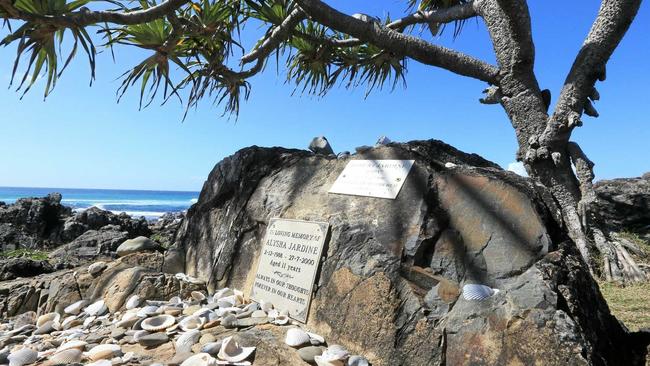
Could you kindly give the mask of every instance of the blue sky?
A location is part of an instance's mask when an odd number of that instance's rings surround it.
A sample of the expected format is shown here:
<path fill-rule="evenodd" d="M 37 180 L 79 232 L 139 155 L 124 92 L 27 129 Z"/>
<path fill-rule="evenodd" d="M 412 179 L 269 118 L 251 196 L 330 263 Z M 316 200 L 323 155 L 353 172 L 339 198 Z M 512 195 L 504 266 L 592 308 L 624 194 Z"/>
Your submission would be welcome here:
<path fill-rule="evenodd" d="M 335 89 L 323 98 L 292 95 L 293 86 L 285 83 L 286 73 L 277 74 L 274 66 L 253 78 L 251 98 L 242 105 L 238 120 L 221 117 L 221 109 L 206 102 L 182 122 L 183 108 L 176 102 L 160 107 L 156 103 L 138 112 L 137 90 L 132 90 L 118 105 L 114 94 L 120 82 L 115 79 L 144 56 L 140 51 L 122 47 L 117 50 L 115 64 L 107 53 L 98 56 L 97 78 L 92 87 L 88 87 L 89 73 L 84 57 L 78 57 L 61 78 L 53 94 L 44 102 L 42 97 L 43 85 L 38 85 L 20 101 L 20 94 L 7 89 L 14 55 L 12 47 L 0 50 L 0 97 L 0 186 L 198 190 L 214 165 L 224 157 L 248 145 L 305 148 L 313 136 L 327 135 L 335 151 L 354 150 L 355 146 L 372 145 L 380 135 L 385 135 L 396 141 L 433 138 L 442 140 L 464 151 L 477 153 L 505 167 L 513 161 L 516 148 L 514 133 L 501 107 L 481 105 L 477 102 L 486 84 L 410 61 L 406 88 L 375 92 L 364 100 L 364 90 Z M 647 61 L 650 57 L 650 6 L 644 2 L 634 23 L 608 65 L 607 80 L 597 85 L 602 99 L 595 105 L 602 117 L 596 119 L 585 117 L 585 125 L 572 135 L 596 164 L 596 174 L 599 179 L 640 175 L 650 169 L 650 131 L 648 127 L 650 74 L 647 70 Z M 536 70 L 541 87 L 551 89 L 555 101 L 565 77 L 598 9 L 598 1 L 530 1 L 537 57 Z M 435 41 L 494 63 L 493 52 L 483 25 L 471 20 L 466 26 L 461 36 L 453 41 L 448 34 Z M 350 13 L 359 12 L 382 16 L 388 11 L 393 18 L 403 13 L 403 2 L 367 0 L 350 2 L 340 0 L 328 2 Z M 250 40 L 256 30 L 248 28 L 245 33 Z"/>

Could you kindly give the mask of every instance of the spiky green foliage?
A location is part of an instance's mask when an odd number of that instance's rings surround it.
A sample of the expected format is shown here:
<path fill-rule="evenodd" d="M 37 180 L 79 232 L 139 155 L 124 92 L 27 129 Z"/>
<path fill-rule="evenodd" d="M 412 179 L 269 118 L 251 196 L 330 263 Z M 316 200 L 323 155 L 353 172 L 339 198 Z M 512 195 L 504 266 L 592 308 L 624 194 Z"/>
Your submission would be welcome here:
<path fill-rule="evenodd" d="M 0 43 L 5 46 L 15 43 L 17 51 L 13 72 L 15 78 L 21 65 L 27 64 L 17 89 L 26 93 L 43 74 L 46 78 L 45 97 L 53 90 L 58 79 L 81 47 L 87 56 L 91 71 L 91 82 L 95 74 L 95 58 L 97 54 L 91 34 L 98 33 L 103 39 L 103 45 L 112 51 L 124 46 L 140 48 L 145 53 L 142 60 L 123 73 L 117 93 L 118 102 L 133 88 L 137 89 L 141 108 L 150 105 L 162 91 L 162 104 L 174 96 L 185 100 L 186 108 L 197 107 L 200 101 L 207 99 L 224 107 L 225 112 L 238 114 L 240 102 L 248 97 L 251 89 L 247 79 L 259 72 L 268 61 L 266 57 L 242 66 L 238 59 L 247 51 L 241 46 L 240 33 L 242 28 L 263 30 L 260 40 L 253 48 L 259 47 L 296 7 L 292 0 L 195 0 L 151 21 L 131 25 L 108 24 L 73 24 L 49 21 L 47 17 L 80 13 L 81 8 L 91 4 L 89 0 L 15 0 L 13 13 L 5 11 L 0 1 L 0 16 L 8 27 L 14 23 L 22 23 L 15 31 L 10 29 L 8 34 Z M 360 43 L 344 46 L 339 46 L 336 42 L 350 37 L 306 19 L 299 22 L 288 37 L 278 44 L 272 53 L 279 68 L 285 65 L 288 82 L 294 83 L 296 92 L 322 96 L 337 85 L 350 88 L 365 86 L 367 93 L 387 86 L 394 88 L 405 79 L 406 61 L 402 56 L 390 53 L 373 45 Z M 119 0 L 104 0 L 117 8 L 112 11 L 130 12 L 149 9 L 157 4 L 154 0 L 142 0 L 138 2 Z M 464 0 L 408 0 L 406 5 L 423 10 L 451 6 Z M 64 54 L 65 45 L 71 50 Z M 383 20 L 384 24 L 391 22 L 388 18 Z"/>
<path fill-rule="evenodd" d="M 91 70 L 91 83 L 95 75 L 95 59 L 96 51 L 91 38 L 85 28 L 65 29 L 60 29 L 54 26 L 40 23 L 35 21 L 28 21 L 5 37 L 0 43 L 1 47 L 18 41 L 16 58 L 14 63 L 10 85 L 14 84 L 14 79 L 19 69 L 20 61 L 26 59 L 27 67 L 16 90 L 23 90 L 23 96 L 41 76 L 41 72 L 45 73 L 46 81 L 44 96 L 45 98 L 54 88 L 58 79 L 74 57 L 80 44 L 87 55 Z M 68 3 L 64 0 L 17 0 L 14 5 L 19 11 L 42 16 L 55 16 L 68 14 L 86 5 L 91 0 L 77 0 Z M 61 49 L 66 34 L 70 34 L 73 39 L 72 49 L 65 58 L 61 60 L 64 66 L 60 67 Z"/>

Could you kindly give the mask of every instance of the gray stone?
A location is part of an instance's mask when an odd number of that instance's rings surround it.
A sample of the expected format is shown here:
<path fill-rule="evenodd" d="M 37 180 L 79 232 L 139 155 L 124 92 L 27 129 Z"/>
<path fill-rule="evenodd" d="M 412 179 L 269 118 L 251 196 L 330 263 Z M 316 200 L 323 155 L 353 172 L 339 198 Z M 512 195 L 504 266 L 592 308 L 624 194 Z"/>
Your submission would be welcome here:
<path fill-rule="evenodd" d="M 309 150 L 317 154 L 326 155 L 335 154 L 329 143 L 327 139 L 324 136 L 314 137 L 309 146 Z"/>
<path fill-rule="evenodd" d="M 100 261 L 92 264 L 88 267 L 88 273 L 93 276 L 95 277 L 99 275 L 100 273 L 106 269 L 108 265 L 104 262 Z"/>
<path fill-rule="evenodd" d="M 169 338 L 167 334 L 162 332 L 150 334 L 141 337 L 137 340 L 139 344 L 145 347 L 155 347 L 161 344 L 168 342 Z"/>
<path fill-rule="evenodd" d="M 221 321 L 221 325 L 226 328 L 229 329 L 237 327 L 238 320 L 234 315 L 230 314 L 227 314 Z"/>
<path fill-rule="evenodd" d="M 265 318 L 248 318 L 238 319 L 236 323 L 236 326 L 241 328 L 244 327 L 254 326 L 256 325 L 265 324 L 269 322 L 269 318 L 263 317 Z"/>
<path fill-rule="evenodd" d="M 357 355 L 352 355 L 354 356 L 350 356 L 347 362 L 347 366 L 369 366 L 369 362 L 365 357 Z"/>
<path fill-rule="evenodd" d="M 314 356 L 319 356 L 323 353 L 324 349 L 324 348 L 320 346 L 309 346 L 298 349 L 298 353 L 301 359 L 306 362 L 309 363 L 315 363 Z"/>
<path fill-rule="evenodd" d="M 112 339 L 118 340 L 124 337 L 125 333 L 126 333 L 126 329 L 119 327 L 112 330 L 110 335 Z"/>
<path fill-rule="evenodd" d="M 131 254 L 139 252 L 152 251 L 159 251 L 162 249 L 159 244 L 152 240 L 148 238 L 143 236 L 139 236 L 139 237 L 132 239 L 127 240 L 120 245 L 116 251 L 118 256 L 121 257 Z"/>
<path fill-rule="evenodd" d="M 171 248 L 165 252 L 164 260 L 162 270 L 163 272 L 172 274 L 181 273 L 185 273 L 185 258 L 182 251 L 176 248 Z"/>
<path fill-rule="evenodd" d="M 72 242 L 62 246 L 50 254 L 50 258 L 65 260 L 70 263 L 81 264 L 83 260 L 93 259 L 103 254 L 108 254 L 115 251 L 119 245 L 123 243 L 128 237 L 128 232 L 121 230 L 119 226 L 109 225 L 97 230 L 89 230 L 77 238 Z"/>

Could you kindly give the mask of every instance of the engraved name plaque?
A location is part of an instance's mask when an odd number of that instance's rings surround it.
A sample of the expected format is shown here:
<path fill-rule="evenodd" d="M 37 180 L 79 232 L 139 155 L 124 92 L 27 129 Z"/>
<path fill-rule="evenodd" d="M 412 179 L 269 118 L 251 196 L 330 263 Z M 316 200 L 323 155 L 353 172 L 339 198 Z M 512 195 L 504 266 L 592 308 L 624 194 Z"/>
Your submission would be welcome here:
<path fill-rule="evenodd" d="M 402 187 L 406 178 L 414 163 L 414 160 L 352 160 L 346 166 L 328 192 L 331 193 L 375 197 L 380 198 L 395 199 Z"/>
<path fill-rule="evenodd" d="M 329 224 L 324 222 L 319 222 L 271 218 L 267 229 L 251 294 L 251 298 L 256 301 L 264 300 L 271 302 L 278 310 L 288 310 L 290 317 L 302 322 L 306 322 L 311 299 L 313 286 Z"/>

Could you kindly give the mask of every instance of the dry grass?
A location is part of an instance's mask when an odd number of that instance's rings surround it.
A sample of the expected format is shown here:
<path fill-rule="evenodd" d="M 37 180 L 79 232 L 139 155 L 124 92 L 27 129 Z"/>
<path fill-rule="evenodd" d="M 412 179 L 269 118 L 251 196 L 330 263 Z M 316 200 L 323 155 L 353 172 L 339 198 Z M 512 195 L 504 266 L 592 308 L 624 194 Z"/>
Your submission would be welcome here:
<path fill-rule="evenodd" d="M 646 282 L 628 285 L 624 287 L 611 283 L 599 282 L 600 289 L 609 306 L 612 313 L 620 320 L 632 331 L 637 331 L 642 328 L 650 328 L 650 282 Z"/>

